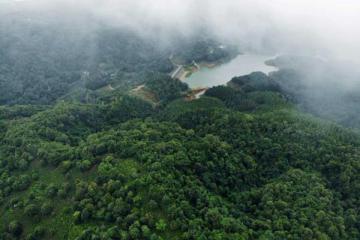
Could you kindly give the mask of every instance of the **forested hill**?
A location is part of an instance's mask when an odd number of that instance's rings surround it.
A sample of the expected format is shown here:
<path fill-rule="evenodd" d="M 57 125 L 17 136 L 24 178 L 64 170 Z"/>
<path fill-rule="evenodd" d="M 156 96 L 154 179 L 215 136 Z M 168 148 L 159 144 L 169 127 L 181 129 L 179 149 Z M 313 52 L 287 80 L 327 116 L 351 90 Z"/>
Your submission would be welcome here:
<path fill-rule="evenodd" d="M 80 91 L 80 96 L 111 84 L 124 90 L 128 89 L 142 83 L 146 71 L 158 71 L 166 73 L 170 72 L 173 67 L 168 58 L 171 53 L 159 49 L 156 45 L 137 36 L 133 32 L 119 30 L 111 28 L 97 28 L 93 30 L 80 30 L 80 26 L 60 22 L 42 22 L 43 19 L 24 19 L 21 15 L 20 19 L 15 18 L 11 24 L 5 21 L 0 23 L 0 49 L 0 104 L 46 104 L 53 103 L 59 98 L 71 93 Z M 10 30 L 7 25 L 13 26 Z"/>
<path fill-rule="evenodd" d="M 231 54 L 214 49 L 219 43 L 205 39 L 189 41 L 170 50 L 154 48 L 152 44 L 132 33 L 104 28 L 94 36 L 95 41 L 88 39 L 72 42 L 79 34 L 67 34 L 61 42 L 56 33 L 72 29 L 41 28 L 38 24 L 17 19 L 14 25 L 29 26 L 21 34 L 13 29 L 5 29 L 2 21 L 0 30 L 11 34 L 0 34 L 0 93 L 0 240 L 27 239 L 75 239 L 79 240 L 116 239 L 126 240 L 197 239 L 201 240 L 236 239 L 250 240 L 287 239 L 355 240 L 360 238 L 360 137 L 356 132 L 298 110 L 287 89 L 275 78 L 259 73 L 233 78 L 228 85 L 210 88 L 200 99 L 188 101 L 189 87 L 184 83 L 167 75 L 174 67 L 168 57 L 172 54 L 187 64 L 192 57 L 211 61 Z M 86 48 L 90 46 L 97 50 L 90 56 Z"/>
<path fill-rule="evenodd" d="M 43 105 L 52 104 L 61 99 L 75 99 L 86 103 L 97 97 L 103 88 L 109 86 L 125 92 L 145 82 L 149 73 L 161 73 L 168 74 L 174 69 L 174 65 L 170 60 L 170 56 L 176 56 L 181 63 L 188 63 L 194 60 L 202 60 L 214 61 L 228 56 L 231 52 L 215 47 L 220 44 L 206 37 L 192 38 L 178 36 L 173 38 L 169 37 L 169 41 L 175 43 L 171 45 L 163 43 L 154 38 L 149 38 L 140 33 L 123 27 L 111 26 L 84 14 L 78 16 L 74 13 L 69 13 L 68 18 L 57 17 L 56 13 L 38 13 L 16 12 L 1 19 L 0 28 L 0 104 L 32 104 Z"/>

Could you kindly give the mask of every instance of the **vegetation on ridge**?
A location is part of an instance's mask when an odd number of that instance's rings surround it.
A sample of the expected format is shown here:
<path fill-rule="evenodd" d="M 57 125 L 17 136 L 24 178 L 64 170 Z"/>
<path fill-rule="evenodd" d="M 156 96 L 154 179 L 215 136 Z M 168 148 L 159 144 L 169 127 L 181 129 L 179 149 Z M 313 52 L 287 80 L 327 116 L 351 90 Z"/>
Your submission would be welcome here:
<path fill-rule="evenodd" d="M 283 84 L 286 78 L 282 71 L 269 76 L 259 73 L 233 78 L 227 86 L 212 87 L 199 99 L 189 101 L 183 97 L 189 88 L 186 84 L 167 75 L 174 67 L 169 60 L 170 52 L 186 63 L 195 60 L 214 61 L 227 56 L 230 52 L 216 42 L 202 40 L 184 44 L 188 46 L 181 55 L 178 49 L 159 49 L 135 35 L 108 29 L 84 41 L 68 38 L 69 42 L 55 42 L 53 47 L 38 48 L 40 43 L 50 43 L 54 36 L 34 23 L 33 28 L 23 32 L 29 42 L 13 34 L 0 34 L 0 59 L 0 151 L 0 240 L 69 239 L 85 240 L 110 239 L 131 240 L 192 239 L 207 240 L 330 239 L 360 239 L 360 136 L 354 131 L 299 111 L 292 95 L 292 86 Z M 136 97 L 132 90 L 139 87 L 153 95 L 155 103 Z M 7 48 L 14 41 L 18 46 L 14 52 Z M 70 27 L 54 33 L 60 33 L 75 30 Z M 84 44 L 68 48 L 73 42 Z M 26 25 L 20 18 L 19 27 Z"/>

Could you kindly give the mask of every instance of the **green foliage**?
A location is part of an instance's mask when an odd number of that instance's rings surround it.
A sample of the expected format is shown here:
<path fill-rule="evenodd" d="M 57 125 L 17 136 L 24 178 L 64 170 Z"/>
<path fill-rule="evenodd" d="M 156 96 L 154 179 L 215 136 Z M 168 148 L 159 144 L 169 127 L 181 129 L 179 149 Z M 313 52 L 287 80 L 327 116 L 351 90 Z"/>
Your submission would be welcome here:
<path fill-rule="evenodd" d="M 143 239 L 147 240 L 176 239 L 243 240 L 266 239 L 360 239 L 360 151 L 360 137 L 357 133 L 301 113 L 291 107 L 275 82 L 264 74 L 256 73 L 233 79 L 229 85 L 211 88 L 199 99 L 188 101 L 181 98 L 188 89 L 187 85 L 164 74 L 172 69 L 168 55 L 130 33 L 120 33 L 108 28 L 98 33 L 93 62 L 76 62 L 87 54 L 86 42 L 80 53 L 66 48 L 70 43 L 56 44 L 55 49 L 34 49 L 35 36 L 48 43 L 52 38 L 52 32 L 41 31 L 37 34 L 22 33 L 34 40 L 27 43 L 20 38 L 16 40 L 19 48 L 15 55 L 16 64 L 12 66 L 7 48 L 0 48 L 0 103 L 58 103 L 44 107 L 30 105 L 1 106 L 0 114 L 0 239 Z M 143 100 L 116 90 L 105 93 L 97 92 L 96 101 L 81 103 L 58 100 L 73 88 L 85 89 L 85 95 L 109 84 L 124 90 L 145 83 L 145 89 L 154 94 L 161 104 L 154 106 Z M 202 42 L 194 44 L 190 54 L 184 50 L 183 61 L 215 61 L 227 57 L 228 53 L 215 42 Z M 13 35 L 0 34 L 0 44 L 7 44 L 15 39 Z M 35 60 L 40 68 L 33 68 Z"/>
<path fill-rule="evenodd" d="M 46 109 L 46 107 L 44 106 L 30 105 L 17 105 L 13 106 L 0 106 L 0 119 L 4 119 L 11 120 L 20 118 L 29 117 L 37 113 Z"/>
<path fill-rule="evenodd" d="M 31 204 L 27 205 L 24 209 L 24 214 L 28 216 L 29 217 L 33 217 L 38 214 L 39 214 L 40 211 L 38 210 L 40 210 L 38 206 L 34 204 Z"/>
<path fill-rule="evenodd" d="M 205 92 L 205 96 L 213 97 L 222 100 L 227 107 L 235 110 L 242 111 L 252 111 L 262 109 L 273 110 L 273 109 L 286 107 L 287 104 L 284 97 L 273 88 L 268 86 L 264 86 L 260 84 L 249 87 L 246 87 L 246 84 L 243 85 L 244 88 L 240 88 L 233 83 L 232 83 L 234 79 L 228 84 L 233 87 L 225 86 L 219 86 L 213 87 L 209 89 Z M 251 79 L 255 77 L 252 74 Z M 251 91 L 249 90 L 251 87 Z"/>
<path fill-rule="evenodd" d="M 115 123 L 124 122 L 131 119 L 136 118 L 144 118 L 151 115 L 154 111 L 154 110 L 151 104 L 143 100 L 136 97 L 124 96 L 119 98 L 112 102 L 109 111 L 107 111 L 107 120 Z"/>
<path fill-rule="evenodd" d="M 243 92 L 264 91 L 280 91 L 280 86 L 273 80 L 265 74 L 261 72 L 255 72 L 248 75 L 238 77 L 234 77 L 229 83 L 231 85 L 242 90 Z"/>
<path fill-rule="evenodd" d="M 181 118 L 183 116 L 181 115 L 191 114 L 193 111 L 197 111 L 201 110 L 205 111 L 218 108 L 220 109 L 225 107 L 224 103 L 219 100 L 215 98 L 206 97 L 202 97 L 200 98 L 190 102 L 182 99 L 176 100 L 168 104 L 164 110 L 164 111 L 160 112 L 159 117 L 160 119 L 170 121 L 176 121 L 176 120 Z"/>
<path fill-rule="evenodd" d="M 154 93 L 158 100 L 162 101 L 163 102 L 168 102 L 175 99 L 180 97 L 183 93 L 189 89 L 186 83 L 183 82 L 177 79 L 172 79 L 170 76 L 162 74 L 151 74 L 148 79 L 146 83 L 146 87 L 153 93 Z"/>
<path fill-rule="evenodd" d="M 23 228 L 21 224 L 22 223 L 20 223 L 16 221 L 13 221 L 9 223 L 8 228 L 8 232 L 13 235 L 16 236 L 20 236 L 23 230 Z"/>
<path fill-rule="evenodd" d="M 315 175 L 310 173 L 306 173 L 300 170 L 290 170 L 284 175 L 260 188 L 249 192 L 242 196 L 242 202 L 246 202 L 244 209 L 250 217 L 250 227 L 257 230 L 257 235 L 259 239 L 263 237 L 267 234 L 269 229 L 273 229 L 272 234 L 272 238 L 288 238 L 290 235 L 297 239 L 344 239 L 347 235 L 345 231 L 345 223 L 343 217 L 338 215 L 335 211 L 342 208 L 335 199 L 333 194 L 325 185 L 322 179 Z"/>
<path fill-rule="evenodd" d="M 156 224 L 156 230 L 161 231 L 159 232 L 164 232 L 166 229 L 167 225 L 163 219 L 160 219 Z"/>
<path fill-rule="evenodd" d="M 187 239 L 191 238 L 230 239 L 356 239 L 359 235 L 357 226 L 358 214 L 356 195 L 359 184 L 357 159 L 359 154 L 354 147 L 360 145 L 359 137 L 336 126 L 324 124 L 294 112 L 282 110 L 257 112 L 250 115 L 227 110 L 218 100 L 205 97 L 194 102 L 174 101 L 164 111 L 175 123 L 163 122 L 153 119 L 128 121 L 119 125 L 108 125 L 106 130 L 101 130 L 95 133 L 77 135 L 84 139 L 72 147 L 73 156 L 63 160 L 58 168 L 50 170 L 63 180 L 45 180 L 45 174 L 29 178 L 31 184 L 17 190 L 25 194 L 14 199 L 12 192 L 2 192 L 3 204 L 0 210 L 8 214 L 6 206 L 19 214 L 10 218 L 22 225 L 29 225 L 28 219 L 37 219 L 31 223 L 32 228 L 44 226 L 49 216 L 64 215 L 70 225 L 64 225 L 62 230 L 52 227 L 54 239 L 69 238 L 88 239 L 92 236 L 103 238 L 119 236 L 146 239 Z M 42 233 L 30 232 L 27 226 L 24 235 L 33 238 L 38 235 L 49 236 L 50 232 Z M 14 186 L 20 184 L 18 176 L 3 175 L 5 178 L 14 179 Z M 39 112 L 29 120 L 36 121 L 41 116 L 49 116 Z M 53 224 L 61 226 L 61 220 L 55 217 Z M 65 127 L 67 134 L 78 134 Z M 57 201 L 67 201 L 65 205 L 57 205 Z M 64 186 L 58 182 L 68 181 Z M 9 229 L 10 222 L 3 228 Z M 66 204 L 72 208 L 65 210 Z M 214 107 L 206 108 L 216 102 Z M 42 135 L 33 137 L 43 139 Z M 17 171 L 30 172 L 26 169 Z M 26 149 L 19 148 L 20 153 Z M 25 121 L 18 124 L 29 124 Z M 34 148 L 42 147 L 35 144 Z M 194 116 L 202 120 L 195 120 Z"/>

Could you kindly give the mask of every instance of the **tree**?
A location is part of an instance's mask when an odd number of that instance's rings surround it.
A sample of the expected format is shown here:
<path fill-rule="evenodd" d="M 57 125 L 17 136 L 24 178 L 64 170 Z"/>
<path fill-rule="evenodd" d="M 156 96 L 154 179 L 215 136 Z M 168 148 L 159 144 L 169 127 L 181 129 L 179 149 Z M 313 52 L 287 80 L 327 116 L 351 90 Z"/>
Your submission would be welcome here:
<path fill-rule="evenodd" d="M 36 215 L 40 212 L 40 210 L 38 206 L 34 204 L 30 204 L 26 206 L 24 210 L 25 214 L 30 217 L 32 217 Z"/>
<path fill-rule="evenodd" d="M 9 233 L 10 233 L 17 237 L 20 236 L 23 230 L 22 224 L 20 222 L 16 221 L 11 221 L 8 225 L 8 229 Z"/>
<path fill-rule="evenodd" d="M 160 219 L 156 224 L 156 229 L 161 232 L 164 232 L 166 229 L 167 225 L 165 221 L 166 220 Z"/>
<path fill-rule="evenodd" d="M 43 216 L 47 216 L 50 215 L 53 210 L 53 206 L 49 203 L 43 203 L 40 209 L 40 211 Z"/>

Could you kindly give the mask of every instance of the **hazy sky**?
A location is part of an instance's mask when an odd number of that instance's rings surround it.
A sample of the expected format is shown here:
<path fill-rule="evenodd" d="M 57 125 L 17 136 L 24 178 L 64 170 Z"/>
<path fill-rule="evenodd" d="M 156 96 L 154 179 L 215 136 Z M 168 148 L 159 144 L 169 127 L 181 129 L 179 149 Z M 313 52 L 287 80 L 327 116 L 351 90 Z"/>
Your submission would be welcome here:
<path fill-rule="evenodd" d="M 130 27 L 138 31 L 157 36 L 171 32 L 179 32 L 185 35 L 195 32 L 200 28 L 208 29 L 218 36 L 255 50 L 267 50 L 271 49 L 278 52 L 306 53 L 325 55 L 333 55 L 347 59 L 357 59 L 360 53 L 360 1 L 356 0 L 223 0 L 219 1 L 211 0 L 89 0 L 26 0 L 14 4 L 20 6 L 25 6 L 35 9 L 46 9 L 50 8 L 62 11 L 65 18 L 70 9 L 92 13 L 110 24 Z M 10 0 L 0 0 L 5 2 Z"/>
<path fill-rule="evenodd" d="M 360 1 L 356 0 L 235 0 L 223 0 L 219 1 L 207 0 L 109 0 L 105 3 L 97 4 L 105 1 L 93 1 L 94 10 L 99 14 L 116 23 L 132 23 L 134 27 L 141 29 L 149 24 L 159 25 L 163 28 L 176 29 L 184 33 L 190 33 L 198 28 L 204 26 L 210 29 L 219 36 L 248 45 L 255 48 L 267 47 L 271 45 L 281 51 L 306 51 L 322 54 L 331 54 L 356 59 L 360 53 Z"/>

